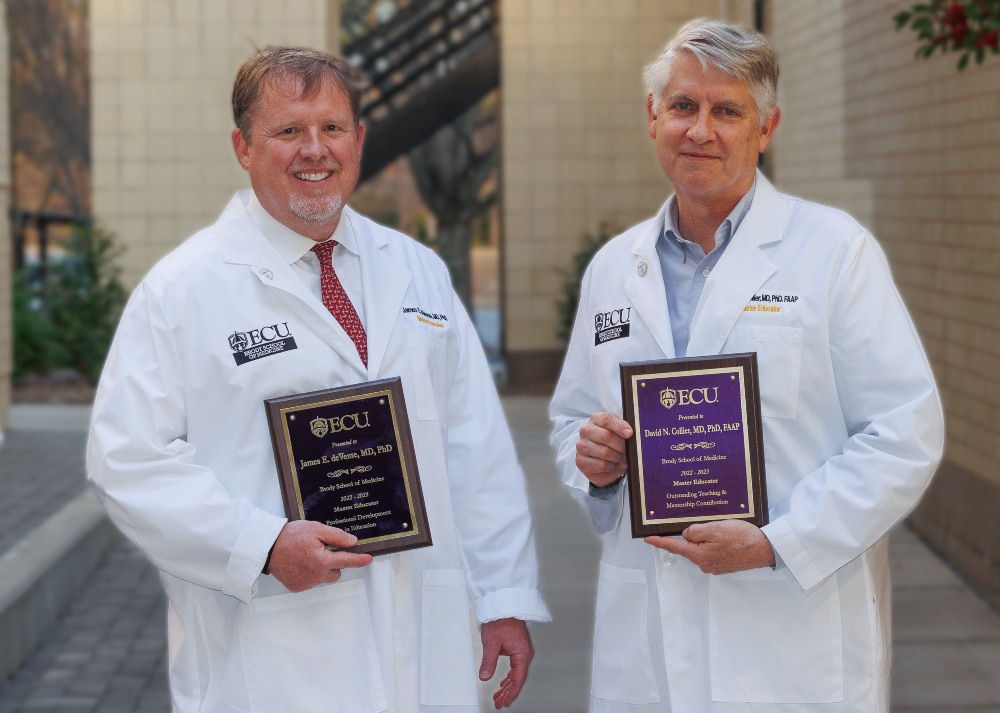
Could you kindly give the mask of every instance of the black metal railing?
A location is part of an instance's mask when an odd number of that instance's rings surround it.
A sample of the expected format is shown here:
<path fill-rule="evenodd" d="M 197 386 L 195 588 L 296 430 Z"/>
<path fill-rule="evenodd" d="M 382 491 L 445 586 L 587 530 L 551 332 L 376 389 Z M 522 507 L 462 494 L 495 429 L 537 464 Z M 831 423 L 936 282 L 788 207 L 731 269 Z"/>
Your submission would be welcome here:
<path fill-rule="evenodd" d="M 451 122 L 499 84 L 499 54 L 497 0 L 416 0 L 399 9 L 388 22 L 370 29 L 362 36 L 344 46 L 343 55 L 368 75 L 370 86 L 362 98 L 361 115 L 367 134 L 361 180 L 369 178 L 394 159 L 423 142 L 439 128 Z"/>
<path fill-rule="evenodd" d="M 52 232 L 53 228 L 74 228 L 89 226 L 92 218 L 86 215 L 45 211 L 31 211 L 14 207 L 10 210 L 12 231 L 14 266 L 15 272 L 28 265 L 28 232 L 33 231 L 36 238 L 36 245 L 33 251 L 38 272 L 34 277 L 43 282 L 47 279 L 48 266 Z"/>

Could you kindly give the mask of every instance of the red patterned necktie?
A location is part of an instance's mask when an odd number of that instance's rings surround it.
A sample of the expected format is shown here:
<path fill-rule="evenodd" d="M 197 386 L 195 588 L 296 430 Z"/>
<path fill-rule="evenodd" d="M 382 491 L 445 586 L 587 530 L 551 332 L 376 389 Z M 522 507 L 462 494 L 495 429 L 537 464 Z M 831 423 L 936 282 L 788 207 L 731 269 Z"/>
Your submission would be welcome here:
<path fill-rule="evenodd" d="M 332 265 L 332 252 L 337 243 L 332 239 L 314 246 L 312 250 L 318 257 L 321 267 L 321 287 L 323 303 L 354 342 L 361 360 L 367 368 L 368 357 L 366 332 L 354 307 L 346 293 Z"/>

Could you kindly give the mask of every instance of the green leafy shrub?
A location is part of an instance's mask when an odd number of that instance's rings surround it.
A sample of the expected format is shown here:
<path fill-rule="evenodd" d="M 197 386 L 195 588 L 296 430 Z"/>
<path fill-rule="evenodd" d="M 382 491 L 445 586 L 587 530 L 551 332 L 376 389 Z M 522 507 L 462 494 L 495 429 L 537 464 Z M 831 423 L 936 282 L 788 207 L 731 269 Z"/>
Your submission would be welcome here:
<path fill-rule="evenodd" d="M 571 334 L 578 307 L 582 277 L 588 265 L 598 250 L 612 237 L 619 231 L 602 222 L 596 235 L 584 234 L 582 248 L 574 254 L 570 268 L 558 271 L 563 278 L 562 295 L 557 301 L 557 307 L 559 319 L 557 327 L 557 335 L 563 342 L 568 342 Z"/>
<path fill-rule="evenodd" d="M 98 378 L 126 298 L 117 261 L 123 250 L 117 246 L 111 233 L 91 225 L 75 229 L 66 244 L 66 257 L 50 266 L 48 279 L 41 286 L 30 268 L 22 269 L 15 277 L 13 300 L 14 304 L 14 326 L 15 378 L 45 374 L 55 369 L 72 369 L 89 382 L 94 384 Z"/>
<path fill-rule="evenodd" d="M 20 379 L 35 374 L 45 374 L 65 363 L 66 355 L 45 309 L 41 289 L 33 285 L 31 268 L 24 268 L 15 274 L 13 284 L 12 304 L 13 318 L 13 350 L 14 354 L 13 379 Z"/>
<path fill-rule="evenodd" d="M 117 261 L 124 250 L 115 244 L 113 234 L 96 227 L 90 226 L 74 230 L 67 245 L 67 257 L 53 268 L 53 275 L 46 290 L 46 305 L 52 324 L 67 355 L 66 366 L 75 370 L 92 384 L 97 382 L 126 298 Z"/>

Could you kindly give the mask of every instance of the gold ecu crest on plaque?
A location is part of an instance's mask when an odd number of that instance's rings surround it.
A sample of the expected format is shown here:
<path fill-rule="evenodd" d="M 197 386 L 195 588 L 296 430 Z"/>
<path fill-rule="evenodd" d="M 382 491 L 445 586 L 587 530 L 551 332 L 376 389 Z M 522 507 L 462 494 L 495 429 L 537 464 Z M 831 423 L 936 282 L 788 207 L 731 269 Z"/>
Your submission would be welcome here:
<path fill-rule="evenodd" d="M 310 422 L 310 428 L 313 434 L 317 437 L 323 437 L 329 433 L 329 426 L 327 420 L 328 419 L 317 417 Z"/>

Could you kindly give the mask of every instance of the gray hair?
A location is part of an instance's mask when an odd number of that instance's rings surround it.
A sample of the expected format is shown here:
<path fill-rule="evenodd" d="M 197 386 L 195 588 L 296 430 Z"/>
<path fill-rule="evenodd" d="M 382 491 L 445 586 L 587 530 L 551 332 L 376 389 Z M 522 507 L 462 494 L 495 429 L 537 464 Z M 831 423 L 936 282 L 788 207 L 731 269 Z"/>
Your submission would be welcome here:
<path fill-rule="evenodd" d="M 776 103 L 778 65 L 774 51 L 765 37 L 758 32 L 712 20 L 696 19 L 685 24 L 654 61 L 645 68 L 643 75 L 653 100 L 653 113 L 658 111 L 662 94 L 669 81 L 673 61 L 681 51 L 688 51 L 697 58 L 705 70 L 712 66 L 746 83 L 755 103 L 761 127 L 773 113 Z"/>

